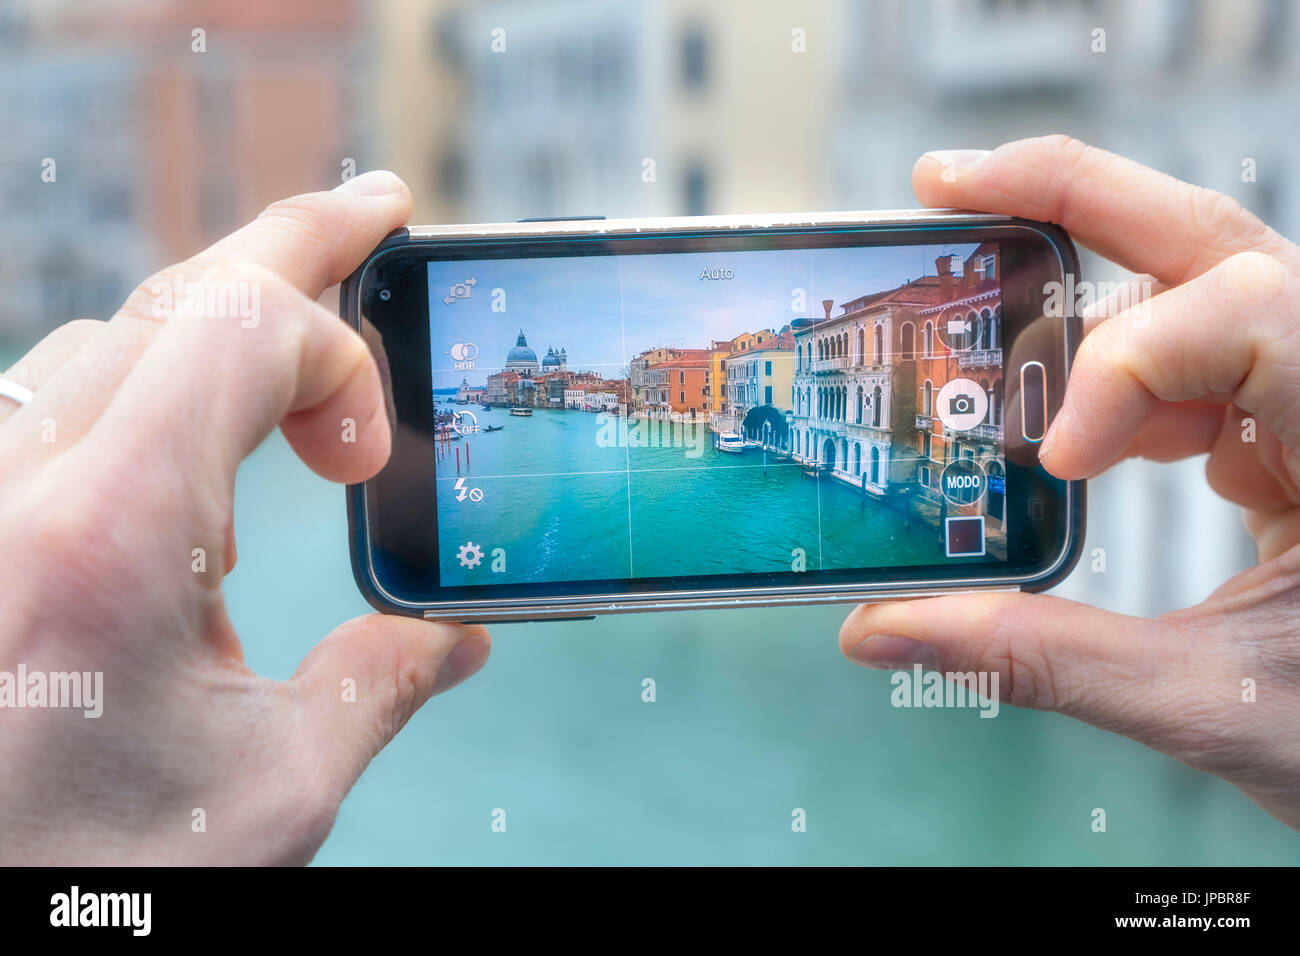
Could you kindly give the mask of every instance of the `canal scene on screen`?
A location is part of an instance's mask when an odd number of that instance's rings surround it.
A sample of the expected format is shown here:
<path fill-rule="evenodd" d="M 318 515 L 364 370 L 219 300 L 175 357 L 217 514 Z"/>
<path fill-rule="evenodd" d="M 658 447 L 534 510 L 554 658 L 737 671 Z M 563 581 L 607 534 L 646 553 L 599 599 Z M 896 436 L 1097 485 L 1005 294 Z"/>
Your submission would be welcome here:
<path fill-rule="evenodd" d="M 443 586 L 461 586 L 876 568 L 1004 561 L 1006 503 L 999 249 L 996 243 L 449 261 L 428 263 L 440 580 Z"/>

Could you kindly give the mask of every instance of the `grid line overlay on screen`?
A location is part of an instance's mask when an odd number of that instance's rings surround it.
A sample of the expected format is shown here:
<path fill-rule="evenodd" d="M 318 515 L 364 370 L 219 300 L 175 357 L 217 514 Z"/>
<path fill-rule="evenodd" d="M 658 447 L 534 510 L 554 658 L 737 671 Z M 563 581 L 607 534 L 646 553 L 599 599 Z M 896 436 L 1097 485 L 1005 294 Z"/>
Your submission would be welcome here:
<path fill-rule="evenodd" d="M 824 557 L 822 503 L 821 475 L 819 471 L 815 477 L 818 512 L 817 526 L 818 532 L 818 567 L 824 567 Z M 809 255 L 809 293 L 811 297 L 811 301 L 816 302 L 816 272 L 814 256 Z"/>
<path fill-rule="evenodd" d="M 631 489 L 631 451 L 630 444 L 625 444 L 625 465 L 626 469 L 625 486 L 627 504 L 628 554 L 629 578 L 635 578 L 635 566 L 633 554 L 633 523 Z M 620 330 L 623 365 L 627 366 L 630 361 L 627 351 L 624 297 L 624 275 L 623 256 L 618 256 L 619 279 Z"/>

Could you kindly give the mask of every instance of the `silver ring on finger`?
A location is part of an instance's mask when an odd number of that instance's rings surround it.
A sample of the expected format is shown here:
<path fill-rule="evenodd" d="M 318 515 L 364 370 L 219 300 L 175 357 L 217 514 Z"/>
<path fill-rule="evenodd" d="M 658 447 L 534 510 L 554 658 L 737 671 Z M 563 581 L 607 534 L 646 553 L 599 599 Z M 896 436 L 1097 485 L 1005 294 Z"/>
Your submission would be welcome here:
<path fill-rule="evenodd" d="M 0 377 L 0 398 L 6 398 L 21 406 L 26 404 L 34 397 L 34 393 L 23 385 L 6 378 Z"/>

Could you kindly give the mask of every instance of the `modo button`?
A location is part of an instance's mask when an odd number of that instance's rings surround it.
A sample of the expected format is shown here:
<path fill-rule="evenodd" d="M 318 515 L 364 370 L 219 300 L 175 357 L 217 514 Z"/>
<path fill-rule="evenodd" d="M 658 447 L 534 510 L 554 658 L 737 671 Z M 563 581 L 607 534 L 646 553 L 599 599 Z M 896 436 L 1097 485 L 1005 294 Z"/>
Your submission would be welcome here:
<path fill-rule="evenodd" d="M 943 471 L 940 480 L 940 488 L 944 496 L 950 503 L 960 506 L 974 504 L 983 497 L 987 489 L 987 477 L 981 465 L 971 458 L 958 458 L 951 462 Z"/>

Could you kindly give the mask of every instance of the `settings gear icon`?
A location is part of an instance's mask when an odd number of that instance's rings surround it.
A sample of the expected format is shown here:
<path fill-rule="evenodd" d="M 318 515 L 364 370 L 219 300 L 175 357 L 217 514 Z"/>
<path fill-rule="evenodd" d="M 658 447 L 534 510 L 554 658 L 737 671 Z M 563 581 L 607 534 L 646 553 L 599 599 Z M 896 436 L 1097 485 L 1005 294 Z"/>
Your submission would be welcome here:
<path fill-rule="evenodd" d="M 483 550 L 471 541 L 459 548 L 457 557 L 461 566 L 467 568 L 473 568 L 477 566 L 481 563 L 483 556 Z"/>

